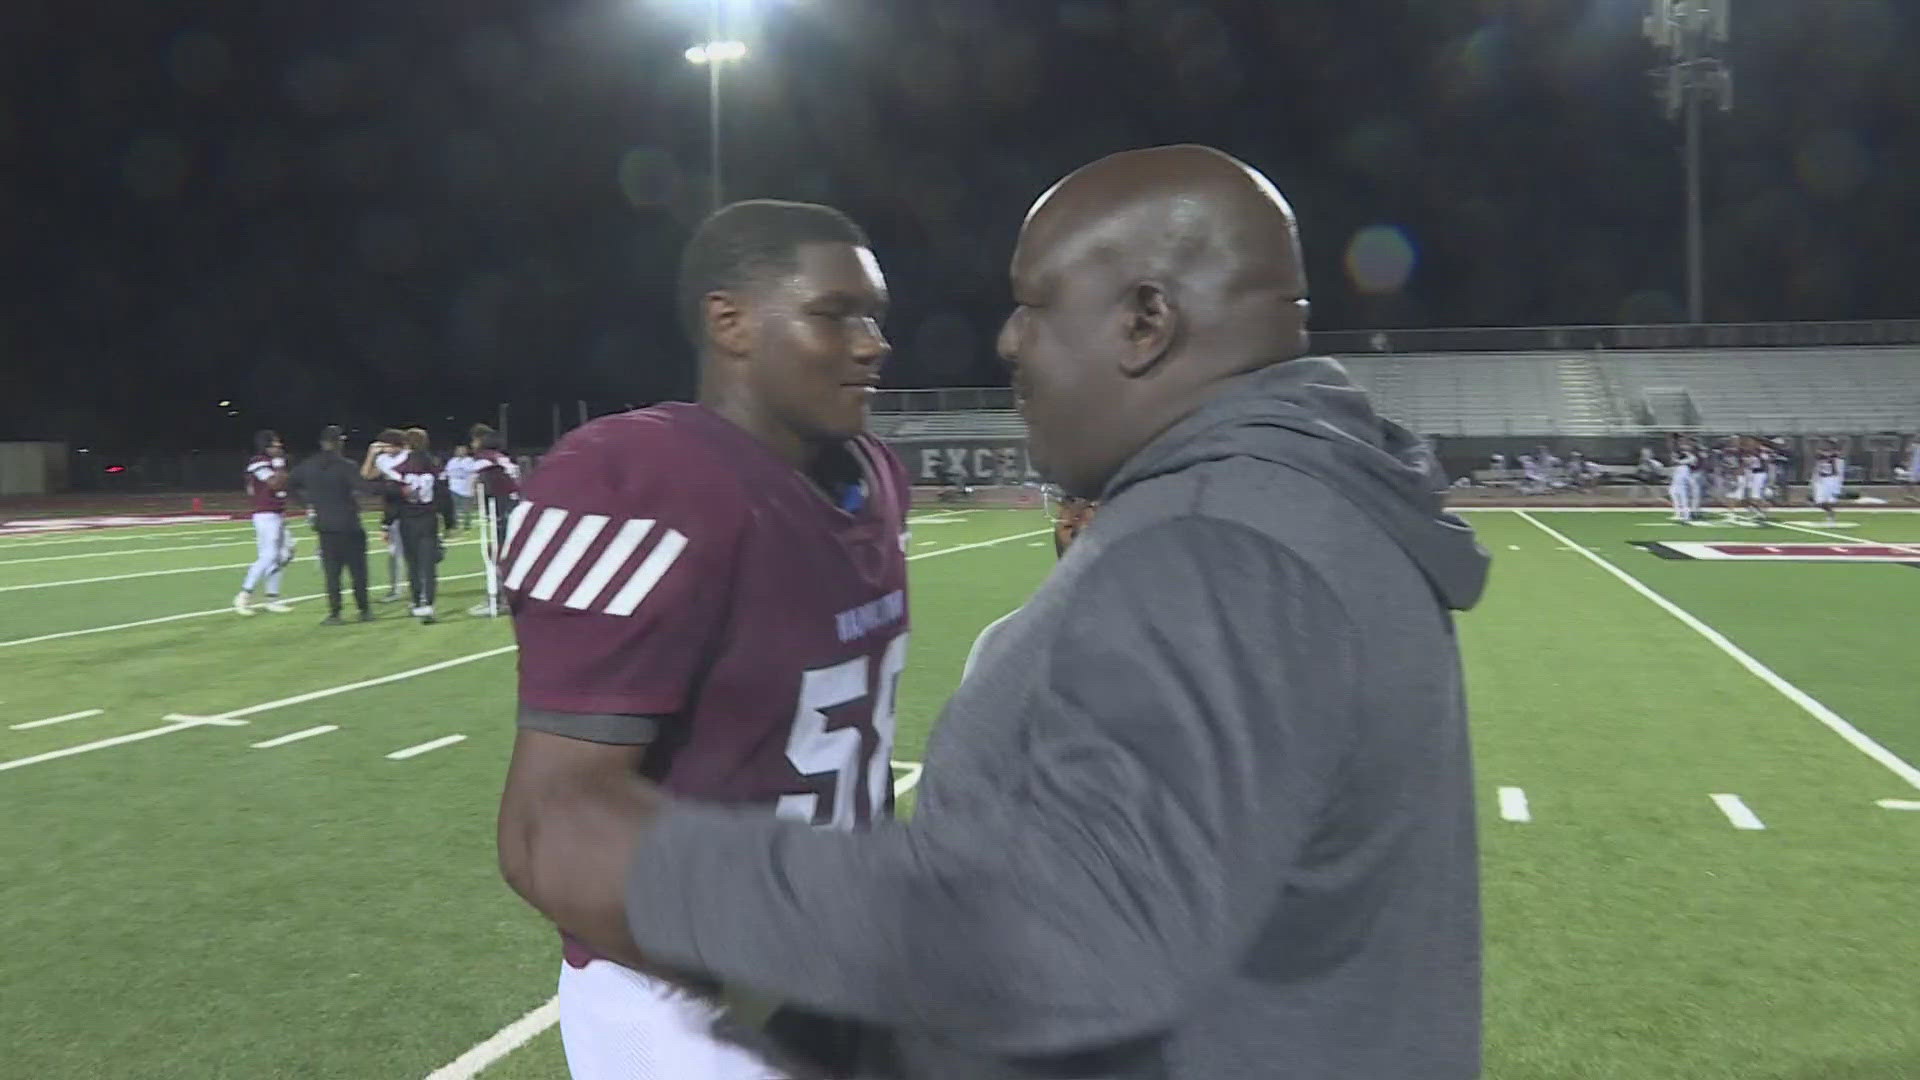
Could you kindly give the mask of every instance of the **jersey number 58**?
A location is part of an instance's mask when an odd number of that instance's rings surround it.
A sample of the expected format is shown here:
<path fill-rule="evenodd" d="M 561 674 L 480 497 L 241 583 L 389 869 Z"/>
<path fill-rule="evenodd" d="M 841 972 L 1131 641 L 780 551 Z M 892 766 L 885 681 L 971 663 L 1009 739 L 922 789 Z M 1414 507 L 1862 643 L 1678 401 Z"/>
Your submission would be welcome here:
<path fill-rule="evenodd" d="M 786 753 L 796 772 L 826 791 L 783 795 L 775 808 L 778 817 L 845 831 L 860 823 L 856 816 L 855 793 L 863 784 L 868 794 L 866 809 L 869 819 L 883 808 L 893 780 L 889 760 L 895 732 L 895 702 L 899 677 L 904 669 L 908 636 L 902 633 L 890 642 L 875 674 L 868 656 L 862 656 L 825 668 L 804 672 Z M 856 723 L 829 729 L 826 711 L 872 698 L 871 727 L 875 736 L 873 751 L 863 759 L 861 729 Z M 823 794 L 831 801 L 824 811 L 821 805 Z"/>

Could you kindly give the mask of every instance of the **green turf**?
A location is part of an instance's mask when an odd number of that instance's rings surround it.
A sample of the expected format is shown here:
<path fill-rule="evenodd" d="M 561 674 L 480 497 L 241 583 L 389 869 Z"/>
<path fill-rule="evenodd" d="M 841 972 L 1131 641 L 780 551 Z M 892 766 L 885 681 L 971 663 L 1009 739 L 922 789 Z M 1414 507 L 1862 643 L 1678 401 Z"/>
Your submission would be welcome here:
<path fill-rule="evenodd" d="M 1920 816 L 1873 804 L 1920 795 L 1685 626 L 1524 518 L 1500 512 L 1472 515 L 1498 562 L 1485 605 L 1459 621 L 1473 704 L 1482 811 L 1488 950 L 1488 1076 L 1500 1078 L 1887 1078 L 1920 1076 L 1920 1015 L 1912 974 L 1920 960 Z M 492 818 L 512 729 L 511 653 L 253 714 L 245 727 L 188 726 L 146 739 L 1 772 L 0 925 L 5 1077 L 423 1077 L 549 998 L 558 961 L 552 935 L 496 879 Z M 224 607 L 242 572 L 228 569 L 0 592 L 0 763 L 166 725 L 168 714 L 216 714 L 501 648 L 512 640 L 503 622 L 454 615 L 423 628 L 388 605 L 375 625 L 320 629 L 314 600 L 283 616 L 214 614 L 20 645 L 6 642 Z M 1662 529 L 1651 515 L 1538 512 L 1535 519 L 1645 581 L 1911 762 L 1920 749 L 1905 637 L 1920 603 L 1920 572 L 1908 567 L 1666 562 L 1630 545 L 1632 539 L 1824 541 L 1788 530 Z M 953 550 L 1045 528 L 1038 513 L 985 511 L 914 527 L 912 649 L 895 758 L 915 761 L 976 631 L 1029 594 L 1053 560 L 1044 534 Z M 0 539 L 0 587 L 246 562 L 251 539 L 246 524 Z M 559 1080 L 566 1072 L 551 1030 L 485 1073 L 508 1080 Z M 1920 514 L 1852 515 L 1863 538 L 1920 541 Z M 1709 794 L 1738 793 L 1768 829 L 1734 831 Z M 1500 821 L 1495 787 L 1525 788 L 1534 821 Z M 458 613 L 479 597 L 479 577 L 449 581 L 440 609 Z M 308 534 L 286 592 L 318 591 Z M 467 741 L 400 762 L 385 754 L 455 732 Z M 271 750 L 248 745 L 324 723 L 341 730 Z M 23 732 L 5 725 L 96 707 L 105 714 Z M 442 573 L 476 573 L 474 548 L 452 548 Z M 153 548 L 231 542 L 238 546 L 158 553 Z"/>

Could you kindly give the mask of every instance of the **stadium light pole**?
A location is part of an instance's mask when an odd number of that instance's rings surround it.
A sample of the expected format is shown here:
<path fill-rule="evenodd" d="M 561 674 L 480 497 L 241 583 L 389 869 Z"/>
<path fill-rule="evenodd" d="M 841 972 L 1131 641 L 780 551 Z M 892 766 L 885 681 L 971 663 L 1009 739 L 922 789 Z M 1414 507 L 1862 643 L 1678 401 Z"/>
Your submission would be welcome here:
<path fill-rule="evenodd" d="M 1649 0 L 1649 12 L 1642 23 L 1645 36 L 1664 53 L 1669 62 L 1654 73 L 1659 83 L 1658 93 L 1671 120 L 1684 115 L 1684 159 L 1686 214 L 1686 249 L 1689 321 L 1696 325 L 1704 322 L 1704 253 L 1701 164 L 1702 110 L 1707 98 L 1717 98 L 1722 111 L 1732 110 L 1732 69 L 1712 51 L 1728 42 L 1731 0 Z"/>
<path fill-rule="evenodd" d="M 722 114 L 721 69 L 722 64 L 744 60 L 748 52 L 744 42 L 723 38 L 722 13 L 723 0 L 708 0 L 709 32 L 706 42 L 688 48 L 684 55 L 691 64 L 706 66 L 709 78 L 709 112 L 711 208 L 716 211 L 723 205 L 724 197 L 721 121 Z"/>

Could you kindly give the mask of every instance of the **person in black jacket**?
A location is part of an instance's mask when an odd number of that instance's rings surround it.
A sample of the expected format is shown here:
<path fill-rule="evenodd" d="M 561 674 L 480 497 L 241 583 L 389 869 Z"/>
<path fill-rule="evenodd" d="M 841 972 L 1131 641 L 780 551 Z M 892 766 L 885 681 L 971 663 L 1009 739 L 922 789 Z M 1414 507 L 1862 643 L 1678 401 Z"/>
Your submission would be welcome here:
<path fill-rule="evenodd" d="M 340 584 L 342 568 L 348 572 L 360 621 L 372 621 L 367 588 L 367 537 L 361 522 L 359 500 L 360 470 L 341 454 L 341 428 L 328 425 L 319 436 L 320 452 L 299 463 L 289 475 L 290 490 L 307 504 L 319 541 L 329 613 L 322 625 L 340 625 L 342 604 Z"/>

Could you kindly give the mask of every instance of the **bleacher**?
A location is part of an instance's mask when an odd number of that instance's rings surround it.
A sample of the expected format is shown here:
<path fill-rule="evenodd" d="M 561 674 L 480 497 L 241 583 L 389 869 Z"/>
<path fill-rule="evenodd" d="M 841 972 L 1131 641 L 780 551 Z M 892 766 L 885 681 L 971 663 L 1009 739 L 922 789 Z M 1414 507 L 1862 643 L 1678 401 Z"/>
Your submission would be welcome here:
<path fill-rule="evenodd" d="M 1358 384 L 1368 389 L 1382 413 L 1421 433 L 1460 436 L 1545 435 L 1568 436 L 1629 434 L 1678 428 L 1779 433 L 1863 433 L 1920 429 L 1920 346 L 1879 347 L 1368 355 L 1340 356 Z"/>
<path fill-rule="evenodd" d="M 876 435 L 888 439 L 993 438 L 1021 439 L 1027 434 L 1024 422 L 1015 409 L 981 409 L 899 413 L 875 413 L 872 418 L 871 428 Z"/>

